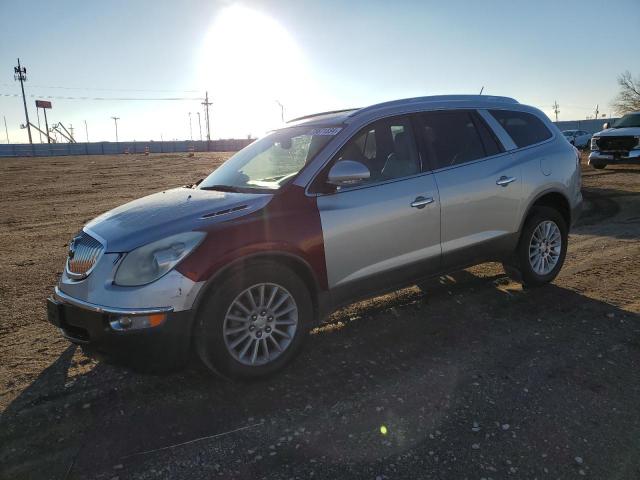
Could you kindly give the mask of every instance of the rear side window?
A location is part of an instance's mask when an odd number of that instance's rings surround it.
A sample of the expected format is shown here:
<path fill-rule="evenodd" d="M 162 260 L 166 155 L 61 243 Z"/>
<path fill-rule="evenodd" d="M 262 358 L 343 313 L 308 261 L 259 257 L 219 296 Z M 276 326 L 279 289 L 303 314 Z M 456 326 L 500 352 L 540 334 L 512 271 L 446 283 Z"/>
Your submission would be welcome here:
<path fill-rule="evenodd" d="M 544 141 L 551 138 L 552 134 L 540 119 L 533 115 L 525 112 L 501 110 L 489 110 L 490 114 L 496 119 L 513 140 L 517 147 L 521 148 Z"/>
<path fill-rule="evenodd" d="M 473 112 L 461 110 L 453 111 L 438 111 L 421 114 L 421 135 L 425 153 L 433 169 L 443 168 L 465 163 L 498 153 L 500 148 L 490 132 L 486 130 L 482 135 L 477 126 L 487 128 L 474 119 Z"/>

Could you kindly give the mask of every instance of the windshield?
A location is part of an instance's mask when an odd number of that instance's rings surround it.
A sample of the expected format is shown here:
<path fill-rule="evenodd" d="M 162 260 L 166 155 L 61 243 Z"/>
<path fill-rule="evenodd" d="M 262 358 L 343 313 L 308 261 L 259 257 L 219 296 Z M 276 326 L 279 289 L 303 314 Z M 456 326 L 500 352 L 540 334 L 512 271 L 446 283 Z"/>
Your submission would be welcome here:
<path fill-rule="evenodd" d="M 342 127 L 323 127 L 317 128 L 299 126 L 275 131 L 260 139 L 238 152 L 201 182 L 199 189 L 242 191 L 263 190 L 276 190 L 294 178 L 297 173 L 340 131 Z"/>
<path fill-rule="evenodd" d="M 636 127 L 640 127 L 640 114 L 629 114 L 625 115 L 614 123 L 612 127 L 615 128 Z"/>

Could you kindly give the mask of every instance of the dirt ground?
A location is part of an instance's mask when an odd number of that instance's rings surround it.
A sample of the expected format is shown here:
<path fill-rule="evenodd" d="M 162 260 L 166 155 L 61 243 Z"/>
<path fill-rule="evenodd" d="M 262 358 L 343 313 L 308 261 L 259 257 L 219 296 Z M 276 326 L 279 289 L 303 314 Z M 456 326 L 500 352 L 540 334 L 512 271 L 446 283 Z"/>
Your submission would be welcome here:
<path fill-rule="evenodd" d="M 553 285 L 527 291 L 506 278 L 499 265 L 487 264 L 435 280 L 421 290 L 416 287 L 353 305 L 334 314 L 327 325 L 310 334 L 303 353 L 289 368 L 270 380 L 253 383 L 231 383 L 210 376 L 195 362 L 182 372 L 160 375 L 144 375 L 87 358 L 45 321 L 45 302 L 62 269 L 68 241 L 87 220 L 132 198 L 199 179 L 227 157 L 223 154 L 202 154 L 194 158 L 177 155 L 0 159 L 0 479 L 143 479 L 278 478 L 457 479 L 549 478 L 640 479 L 640 167 L 623 166 L 597 171 L 584 167 L 585 214 L 571 235 L 566 265 Z"/>

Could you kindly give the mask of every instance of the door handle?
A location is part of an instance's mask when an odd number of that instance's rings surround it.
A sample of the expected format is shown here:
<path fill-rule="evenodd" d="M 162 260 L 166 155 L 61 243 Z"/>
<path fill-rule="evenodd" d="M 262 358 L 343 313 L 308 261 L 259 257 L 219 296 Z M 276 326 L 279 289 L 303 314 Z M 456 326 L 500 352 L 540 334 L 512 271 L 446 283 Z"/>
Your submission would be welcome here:
<path fill-rule="evenodd" d="M 425 207 L 425 206 L 434 202 L 434 199 L 431 197 L 427 197 L 419 196 L 411 203 L 411 207 L 421 209 Z"/>
<path fill-rule="evenodd" d="M 504 187 L 508 186 L 508 185 L 516 180 L 516 178 L 514 177 L 501 176 L 496 182 L 497 185 Z"/>

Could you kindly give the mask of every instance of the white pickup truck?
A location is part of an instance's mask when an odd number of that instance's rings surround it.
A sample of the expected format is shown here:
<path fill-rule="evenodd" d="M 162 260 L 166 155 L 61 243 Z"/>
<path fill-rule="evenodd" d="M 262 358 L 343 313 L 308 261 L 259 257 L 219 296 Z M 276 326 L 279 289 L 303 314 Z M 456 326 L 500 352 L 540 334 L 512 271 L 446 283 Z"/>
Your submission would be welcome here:
<path fill-rule="evenodd" d="M 609 164 L 619 164 L 640 163 L 640 112 L 635 112 L 624 115 L 612 125 L 606 122 L 603 126 L 604 130 L 594 134 L 591 140 L 591 152 L 589 156 L 589 165 L 596 169 L 603 169 Z"/>

